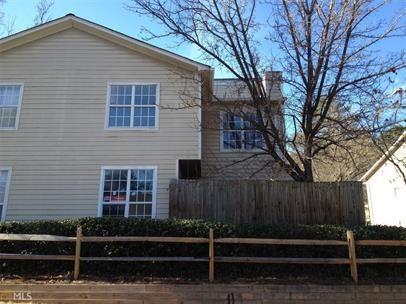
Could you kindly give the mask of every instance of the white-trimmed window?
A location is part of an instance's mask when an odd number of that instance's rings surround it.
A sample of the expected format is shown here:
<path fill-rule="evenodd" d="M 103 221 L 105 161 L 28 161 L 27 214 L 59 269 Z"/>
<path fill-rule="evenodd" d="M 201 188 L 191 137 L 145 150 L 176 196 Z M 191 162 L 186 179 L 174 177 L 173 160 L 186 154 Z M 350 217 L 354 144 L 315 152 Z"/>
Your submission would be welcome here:
<path fill-rule="evenodd" d="M 108 105 L 106 121 L 106 128 L 111 129 L 127 129 L 131 128 L 136 129 L 156 129 L 158 125 L 159 84 L 155 83 L 156 84 L 110 84 L 108 90 Z"/>
<path fill-rule="evenodd" d="M 8 194 L 10 184 L 11 174 L 11 168 L 8 168 L 0 167 L 0 220 L 3 221 L 5 220 L 7 206 Z"/>
<path fill-rule="evenodd" d="M 13 130 L 17 129 L 21 105 L 23 90 L 23 84 L 0 84 L 0 130 Z"/>
<path fill-rule="evenodd" d="M 249 151 L 263 147 L 263 138 L 261 132 L 255 130 L 252 125 L 251 121 L 255 121 L 257 115 L 253 114 L 250 115 L 249 119 L 245 119 L 237 115 L 230 113 L 222 113 L 221 122 L 222 120 L 221 137 L 221 149 L 224 151 Z"/>
<path fill-rule="evenodd" d="M 99 211 L 99 216 L 108 217 L 126 217 L 149 218 L 155 218 L 157 167 L 103 167 L 101 177 Z"/>

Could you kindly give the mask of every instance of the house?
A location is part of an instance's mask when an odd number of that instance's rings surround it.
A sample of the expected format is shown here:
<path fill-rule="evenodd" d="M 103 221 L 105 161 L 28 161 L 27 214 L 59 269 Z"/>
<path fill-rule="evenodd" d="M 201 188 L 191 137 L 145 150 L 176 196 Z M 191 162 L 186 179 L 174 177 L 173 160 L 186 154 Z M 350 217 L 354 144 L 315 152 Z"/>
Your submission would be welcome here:
<path fill-rule="evenodd" d="M 228 87 L 228 81 L 212 81 L 213 70 L 208 66 L 138 40 L 70 14 L 66 16 L 0 40 L 0 208 L 1 220 L 41 220 L 93 216 L 101 216 L 151 218 L 168 218 L 168 187 L 171 179 L 182 178 L 211 177 L 217 172 L 212 168 L 228 166 L 227 160 L 246 157 L 253 149 L 235 146 L 235 140 L 230 137 L 224 139 L 220 129 L 207 131 L 201 128 L 204 114 L 221 117 L 220 109 L 210 110 L 210 102 L 202 102 L 204 92 Z M 222 174 L 237 177 L 256 170 L 255 165 L 246 168 L 236 167 Z M 276 105 L 281 98 L 280 88 L 274 91 Z M 183 106 L 186 94 L 194 102 L 189 106 Z M 240 137 L 246 131 L 226 129 Z"/>
<path fill-rule="evenodd" d="M 380 158 L 362 177 L 360 180 L 365 183 L 367 192 L 369 215 L 371 224 L 384 225 L 393 225 L 406 227 L 406 141 L 406 130 L 396 142 L 393 146 L 389 148 L 387 153 Z"/>
<path fill-rule="evenodd" d="M 242 81 L 234 79 L 214 79 L 213 88 L 214 102 L 204 100 L 202 108 L 202 177 L 229 179 L 256 179 L 291 180 L 290 176 L 277 165 L 260 149 L 255 149 L 255 145 L 259 146 L 263 145 L 261 133 L 250 130 L 244 130 L 239 127 L 250 123 L 237 115 L 233 115 L 233 112 L 239 112 L 250 98 L 250 94 L 246 86 Z M 284 130 L 284 122 L 281 115 L 284 99 L 282 92 L 281 72 L 266 72 L 263 81 L 264 88 L 268 91 L 271 106 L 280 130 Z M 252 157 L 248 161 L 244 161 L 247 157 Z M 247 110 L 242 112 L 251 112 Z"/>

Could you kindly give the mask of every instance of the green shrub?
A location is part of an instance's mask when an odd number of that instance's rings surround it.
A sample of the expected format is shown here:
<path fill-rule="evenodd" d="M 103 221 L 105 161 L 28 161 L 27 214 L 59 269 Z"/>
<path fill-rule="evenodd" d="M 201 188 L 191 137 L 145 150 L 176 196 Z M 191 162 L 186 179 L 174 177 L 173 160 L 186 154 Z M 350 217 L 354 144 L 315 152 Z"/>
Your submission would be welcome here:
<path fill-rule="evenodd" d="M 215 237 L 243 237 L 305 239 L 322 239 L 345 240 L 347 228 L 342 226 L 320 225 L 274 226 L 235 225 L 197 220 L 148 220 L 93 218 L 83 218 L 74 220 L 27 222 L 23 223 L 17 222 L 0 224 L 0 233 L 53 234 L 51 235 L 75 236 L 77 226 L 81 225 L 84 236 L 169 236 L 208 237 L 208 228 L 214 228 Z M 81 262 L 81 276 L 122 277 L 181 277 L 185 279 L 207 279 L 208 263 L 142 263 L 122 262 Z M 234 279 L 245 277 L 272 277 L 283 278 L 291 276 L 333 278 L 340 278 L 350 281 L 348 265 L 339 266 L 335 265 L 270 265 L 224 264 L 217 263 L 216 268 L 217 278 Z M 105 243 L 83 243 L 81 256 L 174 256 L 207 257 L 208 253 L 208 244 L 138 243 Z M 290 257 L 325 257 L 333 258 L 348 257 L 348 250 L 346 246 L 303 246 L 263 245 L 223 245 L 216 245 L 216 255 L 229 256 Z M 54 275 L 70 273 L 73 268 L 73 262 L 31 261 L 3 261 L 0 265 L 0 272 L 4 275 L 16 274 L 23 275 L 50 274 Z M 0 253 L 58 254 L 74 255 L 74 243 L 2 241 L 0 245 Z M 406 240 L 406 228 L 379 226 L 367 226 L 365 227 L 352 227 L 356 239 L 396 239 Z M 406 279 L 406 267 L 398 265 L 369 265 L 360 267 L 360 278 L 383 277 L 394 276 Z M 357 257 L 406 257 L 406 247 L 363 247 L 357 246 Z"/>

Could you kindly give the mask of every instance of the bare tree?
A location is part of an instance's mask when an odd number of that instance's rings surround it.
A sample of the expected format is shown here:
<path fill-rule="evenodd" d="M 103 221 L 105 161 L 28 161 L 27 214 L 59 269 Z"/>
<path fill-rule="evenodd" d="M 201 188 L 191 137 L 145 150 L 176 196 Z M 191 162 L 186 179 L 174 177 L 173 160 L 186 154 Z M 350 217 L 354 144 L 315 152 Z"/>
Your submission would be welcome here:
<path fill-rule="evenodd" d="M 34 23 L 35 25 L 39 25 L 47 22 L 51 20 L 51 17 L 50 12 L 54 4 L 54 1 L 50 0 L 40 0 L 36 5 L 36 9 L 37 13 L 34 19 Z"/>
<path fill-rule="evenodd" d="M 297 181 L 314 181 L 314 159 L 322 152 L 329 151 L 332 146 L 346 150 L 346 143 L 400 123 L 399 117 L 393 118 L 392 110 L 395 106 L 388 93 L 393 81 L 391 77 L 396 76 L 405 66 L 404 49 L 382 58 L 377 50 L 382 43 L 387 43 L 392 38 L 405 36 L 404 25 L 400 16 L 384 20 L 378 20 L 379 12 L 389 3 L 384 0 L 276 0 L 261 4 L 253 0 L 131 0 L 128 8 L 138 13 L 150 16 L 164 26 L 165 32 L 157 33 L 146 30 L 150 38 L 175 37 L 179 43 L 185 42 L 196 46 L 202 53 L 202 57 L 213 65 L 225 70 L 242 82 L 249 93 L 251 99 L 242 104 L 235 104 L 229 107 L 230 112 L 236 113 L 250 121 L 250 127 L 261 133 L 264 142 L 248 159 L 256 155 L 267 155 L 270 161 L 275 162 Z M 261 79 L 262 72 L 276 66 L 282 70 L 286 93 L 286 98 L 282 109 L 276 112 L 270 101 L 270 92 Z M 272 61 L 261 55 L 259 47 L 260 43 L 269 45 L 269 51 L 279 49 Z M 258 9 L 270 12 L 268 25 L 259 22 L 257 18 Z M 265 41 L 258 41 L 257 34 L 268 30 L 270 39 Z M 278 115 L 283 115 L 286 127 L 281 129 Z M 336 105 L 340 107 L 342 115 L 337 116 Z M 374 124 L 370 122 L 380 120 Z"/>
<path fill-rule="evenodd" d="M 5 0 L 0 0 L 0 36 L 4 35 L 2 34 L 7 34 L 8 32 L 7 28 L 7 24 L 5 20 L 5 16 L 1 6 L 5 3 Z"/>
<path fill-rule="evenodd" d="M 7 1 L 3 0 L 0 0 L 0 37 L 1 36 L 5 35 L 6 36 L 10 35 L 14 32 L 15 22 L 15 17 L 10 18 L 6 18 L 6 17 L 3 11 L 2 13 L 1 6 Z"/>
<path fill-rule="evenodd" d="M 384 159 L 392 164 L 403 181 L 406 186 L 406 157 L 401 158 L 397 156 L 396 151 L 399 147 L 406 144 L 406 128 L 400 128 L 396 129 L 394 133 L 398 135 L 395 142 L 393 138 L 392 138 L 383 132 L 382 131 L 377 139 L 373 137 L 371 141 L 374 145 L 376 150 L 380 153 Z M 391 133 L 394 131 L 390 130 L 385 133 Z M 403 133 L 399 134 L 403 129 Z"/>
<path fill-rule="evenodd" d="M 13 34 L 15 31 L 15 27 L 16 17 L 11 17 L 13 18 L 9 18 L 7 22 L 4 25 L 5 34 L 8 36 Z"/>

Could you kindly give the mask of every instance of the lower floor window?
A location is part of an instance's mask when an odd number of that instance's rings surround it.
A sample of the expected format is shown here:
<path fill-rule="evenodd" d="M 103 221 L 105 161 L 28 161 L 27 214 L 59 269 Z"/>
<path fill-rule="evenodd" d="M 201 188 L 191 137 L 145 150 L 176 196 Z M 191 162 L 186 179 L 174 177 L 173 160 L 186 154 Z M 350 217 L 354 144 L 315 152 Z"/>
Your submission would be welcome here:
<path fill-rule="evenodd" d="M 4 221 L 5 217 L 5 207 L 7 200 L 9 181 L 10 183 L 10 169 L 4 169 L 0 168 L 0 220 Z"/>
<path fill-rule="evenodd" d="M 101 187 L 102 191 L 101 198 L 101 215 L 107 217 L 123 217 L 152 218 L 154 215 L 154 209 L 156 193 L 156 168 L 144 167 L 135 168 L 104 168 L 102 171 L 102 183 Z"/>

